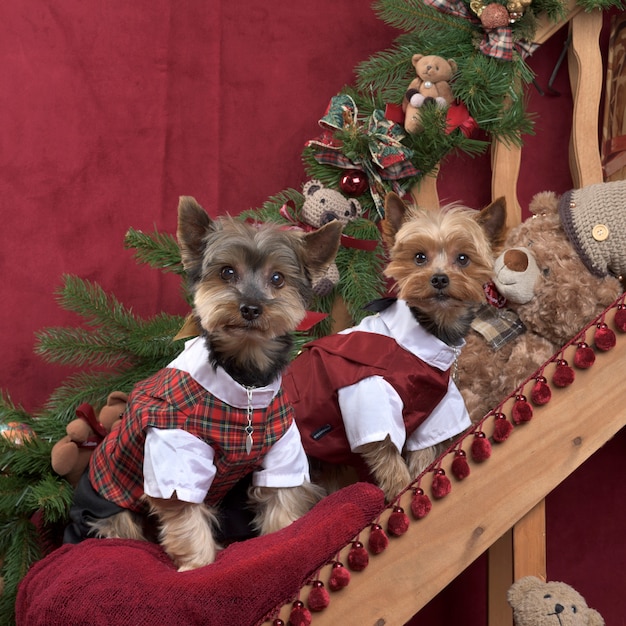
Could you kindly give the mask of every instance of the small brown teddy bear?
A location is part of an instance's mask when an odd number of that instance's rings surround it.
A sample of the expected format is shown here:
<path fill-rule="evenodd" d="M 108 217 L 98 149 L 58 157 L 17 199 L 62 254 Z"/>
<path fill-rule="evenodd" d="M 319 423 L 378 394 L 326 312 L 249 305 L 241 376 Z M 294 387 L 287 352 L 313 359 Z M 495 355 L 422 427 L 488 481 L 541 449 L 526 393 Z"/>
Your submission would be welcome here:
<path fill-rule="evenodd" d="M 344 225 L 362 215 L 362 208 L 359 202 L 353 198 L 347 199 L 338 191 L 327 188 L 318 180 L 314 179 L 306 182 L 303 187 L 304 202 L 299 213 L 301 222 L 318 229 L 329 222 L 336 220 Z M 319 296 L 327 295 L 339 281 L 340 277 L 337 265 L 333 262 L 324 275 L 314 280 L 313 285 L 314 293 Z"/>
<path fill-rule="evenodd" d="M 454 74 L 457 70 L 457 63 L 452 59 L 447 60 L 437 55 L 413 54 L 411 61 L 417 75 L 410 83 L 404 97 L 402 105 L 405 114 L 404 129 L 410 133 L 416 133 L 423 129 L 420 108 L 431 102 L 442 109 L 447 107 L 455 101 L 450 84 Z"/>
<path fill-rule="evenodd" d="M 51 461 L 52 469 L 59 475 L 63 477 L 74 487 L 88 465 L 90 456 L 97 445 L 103 440 L 106 435 L 117 427 L 126 407 L 128 397 L 124 392 L 114 391 L 109 394 L 107 402 L 101 409 L 97 418 L 92 406 L 87 403 L 81 404 L 76 410 L 77 418 L 68 423 L 65 436 L 54 445 L 51 451 Z"/>
<path fill-rule="evenodd" d="M 589 608 L 584 598 L 574 589 L 566 583 L 553 581 L 544 582 L 535 576 L 526 576 L 513 583 L 507 593 L 507 600 L 513 611 L 514 622 L 516 626 L 604 626 L 605 622 L 601 615 L 596 610 Z"/>
<path fill-rule="evenodd" d="M 503 251 L 495 261 L 494 282 L 499 294 L 507 299 L 506 306 L 498 308 L 485 305 L 473 323 L 458 361 L 458 382 L 471 418 L 475 423 L 501 402 L 622 293 L 622 285 L 616 277 L 588 269 L 581 256 L 566 234 L 562 222 L 568 223 L 568 193 L 559 199 L 553 192 L 541 192 L 533 198 L 529 208 L 532 216 L 510 231 L 505 241 Z M 608 211 L 610 207 L 605 205 L 597 211 Z"/>

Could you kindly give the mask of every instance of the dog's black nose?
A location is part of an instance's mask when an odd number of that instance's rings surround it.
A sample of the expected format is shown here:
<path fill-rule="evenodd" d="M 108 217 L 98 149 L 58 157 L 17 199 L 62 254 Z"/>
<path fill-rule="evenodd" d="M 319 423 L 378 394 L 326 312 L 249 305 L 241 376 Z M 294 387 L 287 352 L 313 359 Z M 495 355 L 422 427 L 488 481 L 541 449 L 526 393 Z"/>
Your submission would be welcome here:
<path fill-rule="evenodd" d="M 432 286 L 436 289 L 440 290 L 448 287 L 449 283 L 449 277 L 445 274 L 436 274 L 431 277 L 430 281 Z"/>
<path fill-rule="evenodd" d="M 240 304 L 240 312 L 242 316 L 245 320 L 251 321 L 258 318 L 262 312 L 262 307 L 258 305 L 252 304 Z"/>

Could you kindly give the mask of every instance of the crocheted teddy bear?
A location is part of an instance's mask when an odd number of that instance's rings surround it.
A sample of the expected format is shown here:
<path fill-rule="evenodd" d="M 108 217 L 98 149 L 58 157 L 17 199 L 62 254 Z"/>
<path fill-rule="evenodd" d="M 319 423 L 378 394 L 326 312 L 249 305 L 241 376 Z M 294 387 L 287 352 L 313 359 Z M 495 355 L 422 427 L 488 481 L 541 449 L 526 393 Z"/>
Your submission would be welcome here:
<path fill-rule="evenodd" d="M 621 281 L 605 272 L 602 276 L 589 270 L 578 252 L 581 248 L 572 244 L 564 229 L 564 203 L 569 207 L 570 193 L 560 198 L 552 192 L 541 192 L 533 198 L 529 207 L 532 216 L 510 231 L 505 241 L 503 251 L 495 261 L 494 282 L 501 299 L 506 297 L 506 304 L 499 308 L 485 304 L 473 323 L 458 361 L 458 383 L 472 420 L 477 421 L 501 402 L 622 293 Z M 618 210 L 615 205 L 608 204 L 596 211 L 598 221 L 602 211 L 609 213 Z"/>
<path fill-rule="evenodd" d="M 303 187 L 304 202 L 299 213 L 300 220 L 307 225 L 318 228 L 331 221 L 336 220 L 344 225 L 362 215 L 362 208 L 359 202 L 353 198 L 348 199 L 339 192 L 326 187 L 318 180 L 314 179 L 306 182 Z M 328 295 L 339 281 L 340 277 L 337 265 L 333 262 L 329 267 L 325 274 L 314 280 L 313 285 L 314 293 L 319 296 Z"/>
<path fill-rule="evenodd" d="M 605 622 L 600 613 L 589 607 L 582 595 L 569 585 L 563 582 L 549 581 L 545 582 L 534 576 L 526 576 L 513 583 L 507 593 L 507 600 L 513 611 L 515 626 L 549 626 L 556 624 L 563 626 L 604 626 Z"/>
<path fill-rule="evenodd" d="M 416 133 L 423 129 L 420 110 L 422 106 L 431 102 L 440 108 L 446 108 L 455 101 L 450 84 L 454 74 L 457 70 L 457 63 L 452 59 L 446 59 L 437 55 L 413 54 L 411 61 L 417 76 L 410 82 L 404 97 L 402 107 L 405 115 L 404 126 L 405 130 L 410 133 Z"/>

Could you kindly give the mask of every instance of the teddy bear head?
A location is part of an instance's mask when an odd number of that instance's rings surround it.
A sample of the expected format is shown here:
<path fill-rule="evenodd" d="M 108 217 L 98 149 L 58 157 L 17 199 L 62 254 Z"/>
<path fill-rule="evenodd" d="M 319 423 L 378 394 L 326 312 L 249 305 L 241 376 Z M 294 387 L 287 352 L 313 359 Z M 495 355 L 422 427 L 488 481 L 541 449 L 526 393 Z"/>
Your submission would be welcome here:
<path fill-rule="evenodd" d="M 305 223 L 314 227 L 318 228 L 331 221 L 336 220 L 344 225 L 360 216 L 362 212 L 362 207 L 356 199 L 344 197 L 340 192 L 327 188 L 319 180 L 310 180 L 305 183 L 303 187 L 304 202 L 300 210 L 300 219 Z"/>
<path fill-rule="evenodd" d="M 513 583 L 507 593 L 507 600 L 513 611 L 514 622 L 516 626 L 549 626 L 555 624 L 562 626 L 604 626 L 605 621 L 596 610 L 589 608 L 584 598 L 574 589 L 566 583 L 553 581 L 545 582 L 534 576 L 526 576 Z"/>
<path fill-rule="evenodd" d="M 559 346 L 563 345 L 592 319 L 598 315 L 622 293 L 621 282 L 609 274 L 601 276 L 589 270 L 566 234 L 559 211 L 559 197 L 552 192 L 541 192 L 532 199 L 529 208 L 532 215 L 509 232 L 502 252 L 494 263 L 494 282 L 499 293 L 507 299 L 510 308 L 514 309 L 528 331 L 532 332 Z"/>
<path fill-rule="evenodd" d="M 441 56 L 435 55 L 413 54 L 411 61 L 417 76 L 424 81 L 429 81 L 435 83 L 442 81 L 450 81 L 457 70 L 457 64 L 455 60 L 451 59 L 445 59 Z"/>

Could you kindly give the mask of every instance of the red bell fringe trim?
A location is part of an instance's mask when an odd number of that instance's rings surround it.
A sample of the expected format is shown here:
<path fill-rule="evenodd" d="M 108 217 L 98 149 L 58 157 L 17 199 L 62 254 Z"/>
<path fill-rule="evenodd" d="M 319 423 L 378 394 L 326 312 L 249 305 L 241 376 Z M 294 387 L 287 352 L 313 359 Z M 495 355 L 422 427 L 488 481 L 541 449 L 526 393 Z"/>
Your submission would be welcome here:
<path fill-rule="evenodd" d="M 452 490 L 452 484 L 441 465 L 447 454 L 455 454 L 450 469 L 455 480 L 464 480 L 471 475 L 471 466 L 463 446 L 471 435 L 471 460 L 478 465 L 488 460 L 492 453 L 492 443 L 503 444 L 517 427 L 521 427 L 533 418 L 533 405 L 539 408 L 550 402 L 553 394 L 551 386 L 563 390 L 575 382 L 575 369 L 587 370 L 595 363 L 597 352 L 605 352 L 613 348 L 617 341 L 616 333 L 605 321 L 607 314 L 614 310 L 612 324 L 621 334 L 626 334 L 626 292 L 585 327 L 495 408 L 490 411 L 460 439 L 456 441 L 400 494 L 388 507 L 391 511 L 387 523 L 387 534 L 377 519 L 370 524 L 367 546 L 357 537 L 351 543 L 346 556 L 347 568 L 337 559 L 329 561 L 330 574 L 326 586 L 321 579 L 321 569 L 308 584 L 310 590 L 306 605 L 298 599 L 293 602 L 289 617 L 289 626 L 310 626 L 313 620 L 312 613 L 323 610 L 330 605 L 332 598 L 326 587 L 335 594 L 350 584 L 351 572 L 361 572 L 367 568 L 371 554 L 375 556 L 387 549 L 390 543 L 388 535 L 398 539 L 408 531 L 411 520 L 398 503 L 403 493 L 412 492 L 410 510 L 413 521 L 418 522 L 431 512 L 434 503 L 419 484 L 428 473 L 432 473 L 431 494 L 435 501 L 446 497 Z M 564 357 L 565 350 L 575 346 L 572 368 Z M 550 365 L 555 366 L 549 383 L 543 371 Z M 529 402 L 523 391 L 533 380 Z M 285 626 L 284 621 L 274 617 L 271 626 Z M 505 412 L 505 405 L 511 401 L 509 416 Z M 277 614 L 281 607 L 277 607 L 273 614 Z M 484 432 L 492 431 L 490 437 Z"/>

